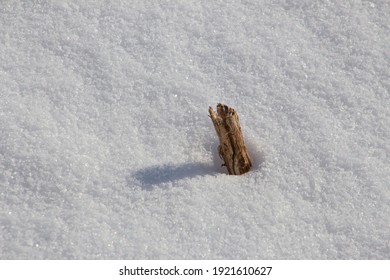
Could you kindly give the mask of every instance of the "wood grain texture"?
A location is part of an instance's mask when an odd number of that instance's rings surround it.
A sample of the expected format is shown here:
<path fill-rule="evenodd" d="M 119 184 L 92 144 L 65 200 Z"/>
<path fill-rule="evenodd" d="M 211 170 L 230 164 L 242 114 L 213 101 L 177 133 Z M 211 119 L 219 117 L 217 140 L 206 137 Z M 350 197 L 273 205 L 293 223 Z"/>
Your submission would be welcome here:
<path fill-rule="evenodd" d="M 209 107 L 209 115 L 213 123 L 220 142 L 220 144 L 218 148 L 220 157 L 224 160 L 224 164 L 227 168 L 230 175 L 240 175 L 249 171 L 252 165 L 247 149 L 245 145 L 241 129 L 237 112 L 232 108 L 222 104 L 217 104 L 217 112 L 214 111 L 212 107 Z"/>

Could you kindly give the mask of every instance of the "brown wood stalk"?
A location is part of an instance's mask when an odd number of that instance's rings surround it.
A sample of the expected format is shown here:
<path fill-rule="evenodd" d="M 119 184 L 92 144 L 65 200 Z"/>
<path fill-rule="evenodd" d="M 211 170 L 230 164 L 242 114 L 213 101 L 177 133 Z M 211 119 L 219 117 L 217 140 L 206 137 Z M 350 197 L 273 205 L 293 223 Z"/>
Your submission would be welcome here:
<path fill-rule="evenodd" d="M 209 107 L 209 113 L 219 139 L 220 144 L 218 148 L 220 157 L 224 160 L 224 164 L 227 168 L 230 175 L 240 175 L 249 171 L 252 165 L 247 149 L 244 142 L 237 112 L 232 108 L 222 104 L 217 104 L 217 112 L 214 111 L 212 107 Z"/>

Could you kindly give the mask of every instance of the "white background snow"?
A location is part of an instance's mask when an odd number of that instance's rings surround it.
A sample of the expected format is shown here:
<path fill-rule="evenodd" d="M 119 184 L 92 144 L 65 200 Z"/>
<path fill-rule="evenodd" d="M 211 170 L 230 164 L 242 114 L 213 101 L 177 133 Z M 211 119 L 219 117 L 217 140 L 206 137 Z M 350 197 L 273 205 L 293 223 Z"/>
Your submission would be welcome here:
<path fill-rule="evenodd" d="M 390 259 L 390 0 L 244 1 L 21 1 L 1 0 L 0 8 L 0 259 L 349 259 Z M 217 153 L 218 139 L 208 115 L 208 108 L 220 102 L 232 106 L 238 111 L 244 135 L 254 162 L 252 171 L 242 176 L 228 176 Z"/>

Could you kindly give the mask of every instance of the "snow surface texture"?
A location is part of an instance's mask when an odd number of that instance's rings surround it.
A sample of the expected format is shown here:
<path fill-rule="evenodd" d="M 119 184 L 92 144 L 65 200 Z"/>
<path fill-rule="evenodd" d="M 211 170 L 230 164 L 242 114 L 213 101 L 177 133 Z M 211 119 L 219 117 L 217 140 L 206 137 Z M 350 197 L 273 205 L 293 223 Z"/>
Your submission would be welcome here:
<path fill-rule="evenodd" d="M 0 6 L 0 259 L 258 259 L 390 259 L 390 252 L 390 1 L 287 1 L 5 1 Z M 228 104 L 237 110 L 254 165 L 253 171 L 241 176 L 227 176 L 217 153 L 217 137 L 208 115 L 208 105 Z"/>

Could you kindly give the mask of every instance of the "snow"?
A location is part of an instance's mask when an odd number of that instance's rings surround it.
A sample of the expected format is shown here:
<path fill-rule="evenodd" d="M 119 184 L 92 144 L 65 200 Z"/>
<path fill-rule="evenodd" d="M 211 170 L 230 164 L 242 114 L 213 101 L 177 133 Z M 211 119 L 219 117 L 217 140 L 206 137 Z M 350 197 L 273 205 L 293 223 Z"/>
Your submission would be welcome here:
<path fill-rule="evenodd" d="M 390 2 L 385 0 L 357 1 L 172 1 L 3 1 L 0 8 L 0 258 L 5 259 L 390 259 L 390 16 Z M 207 113 L 210 105 L 215 106 L 219 101 L 237 109 L 254 168 L 243 176 L 228 176 L 217 153 L 218 139 Z"/>

